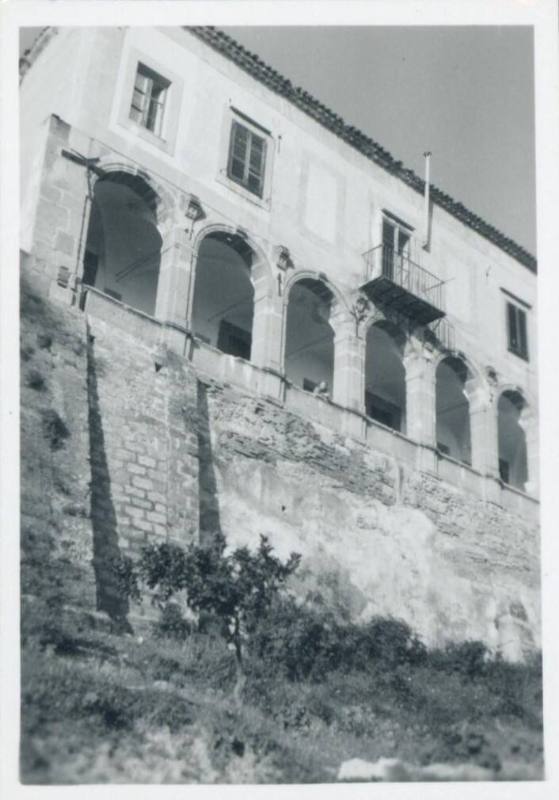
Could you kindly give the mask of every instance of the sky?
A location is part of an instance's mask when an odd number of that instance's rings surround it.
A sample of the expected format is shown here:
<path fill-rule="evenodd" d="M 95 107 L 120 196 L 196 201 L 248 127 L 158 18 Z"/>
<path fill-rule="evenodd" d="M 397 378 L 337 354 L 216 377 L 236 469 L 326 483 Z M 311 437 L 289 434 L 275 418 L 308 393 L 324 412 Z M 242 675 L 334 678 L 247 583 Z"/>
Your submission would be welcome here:
<path fill-rule="evenodd" d="M 534 80 L 532 28 L 498 26 L 452 27 L 338 27 L 244 27 L 222 28 L 231 36 L 287 77 L 379 143 L 406 166 L 423 175 L 425 150 L 432 151 L 431 179 L 434 184 L 532 252 L 536 253 L 535 212 Z M 22 37 L 22 48 L 28 47 L 38 29 L 28 29 Z"/>
<path fill-rule="evenodd" d="M 431 178 L 433 183 L 535 254 L 535 177 L 533 44 L 531 27 L 356 27 L 223 28 L 224 30 L 295 83 L 300 85 L 346 120 L 367 134 L 419 175 L 424 175 L 424 151 L 431 150 Z"/>

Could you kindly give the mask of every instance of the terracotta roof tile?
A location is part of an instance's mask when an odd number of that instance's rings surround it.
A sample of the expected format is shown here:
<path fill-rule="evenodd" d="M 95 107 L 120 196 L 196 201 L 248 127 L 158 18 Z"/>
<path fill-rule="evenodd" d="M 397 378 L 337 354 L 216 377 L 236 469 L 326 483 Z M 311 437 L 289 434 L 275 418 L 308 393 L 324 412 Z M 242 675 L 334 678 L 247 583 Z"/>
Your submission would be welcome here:
<path fill-rule="evenodd" d="M 407 168 L 380 145 L 354 126 L 346 124 L 342 118 L 300 87 L 295 87 L 290 81 L 223 32 L 211 26 L 194 26 L 185 28 L 235 63 L 273 91 L 285 97 L 303 111 L 368 158 L 381 166 L 420 193 L 424 192 L 424 180 Z M 434 185 L 431 185 L 430 194 L 434 202 L 472 229 L 492 242 L 532 271 L 537 272 L 537 261 L 531 253 Z"/>
<path fill-rule="evenodd" d="M 396 159 L 380 145 L 354 126 L 349 125 L 337 114 L 300 87 L 295 87 L 289 80 L 222 31 L 210 26 L 193 26 L 184 28 L 228 58 L 276 93 L 284 97 L 354 148 L 420 193 L 424 193 L 424 180 Z M 537 260 L 528 251 L 434 185 L 431 185 L 430 193 L 432 200 L 466 225 L 492 242 L 535 273 L 537 270 Z M 43 29 L 31 47 L 24 55 L 22 72 L 29 68 L 56 32 L 56 28 L 50 27 Z"/>

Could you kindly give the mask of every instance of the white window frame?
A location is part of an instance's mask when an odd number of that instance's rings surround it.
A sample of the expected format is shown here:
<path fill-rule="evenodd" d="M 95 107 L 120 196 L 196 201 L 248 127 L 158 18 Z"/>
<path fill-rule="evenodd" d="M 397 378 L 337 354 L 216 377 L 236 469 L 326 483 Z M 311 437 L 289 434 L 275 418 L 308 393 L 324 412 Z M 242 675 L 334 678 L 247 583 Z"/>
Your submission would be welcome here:
<path fill-rule="evenodd" d="M 384 231 L 385 222 L 389 223 L 394 229 L 394 245 L 392 249 L 393 256 L 392 263 L 392 268 L 394 272 L 400 268 L 405 267 L 405 262 L 409 261 L 417 263 L 415 256 L 415 229 L 411 225 L 389 210 L 384 208 L 380 211 L 379 230 L 379 243 L 382 248 L 382 257 L 379 270 L 383 271 L 385 261 L 387 257 L 385 252 Z M 407 237 L 407 244 L 404 252 L 398 254 L 398 240 L 401 232 Z M 397 256 L 402 255 L 401 263 Z M 379 262 L 375 260 L 378 265 Z"/>
<path fill-rule="evenodd" d="M 263 194 L 266 170 L 267 148 L 267 136 L 255 132 L 253 128 L 234 118 L 231 128 L 227 172 L 228 178 L 262 199 Z M 253 155 L 260 149 L 258 169 L 253 166 Z M 246 141 L 240 143 L 244 151 L 240 158 L 238 153 L 239 140 L 243 134 Z M 235 172 L 240 164 L 242 175 L 236 175 Z M 256 186 L 251 186 L 251 178 L 258 182 Z"/>
<path fill-rule="evenodd" d="M 170 155 L 174 155 L 176 145 L 184 83 L 181 77 L 162 64 L 156 61 L 147 54 L 131 47 L 124 56 L 123 79 L 119 86 L 118 95 L 115 100 L 116 110 L 116 124 L 120 127 L 135 135 L 140 141 L 146 142 L 158 149 Z M 159 135 L 131 117 L 131 110 L 138 71 L 141 64 L 150 72 L 159 77 L 161 81 L 168 84 L 165 93 L 165 107 Z"/>
<path fill-rule="evenodd" d="M 137 66 L 135 81 L 131 102 L 129 115 L 132 121 L 142 126 L 159 138 L 163 138 L 165 115 L 168 104 L 171 82 L 141 62 Z M 155 108 L 155 117 L 152 116 Z M 139 84 L 143 83 L 143 87 Z"/>
<path fill-rule="evenodd" d="M 407 237 L 407 247 L 404 256 L 409 260 L 413 260 L 414 242 L 414 228 L 408 223 L 402 220 L 394 214 L 383 208 L 381 216 L 381 221 L 380 242 L 384 246 L 384 226 L 385 222 L 389 223 L 394 229 L 394 245 L 393 252 L 398 252 L 397 241 L 401 232 Z"/>

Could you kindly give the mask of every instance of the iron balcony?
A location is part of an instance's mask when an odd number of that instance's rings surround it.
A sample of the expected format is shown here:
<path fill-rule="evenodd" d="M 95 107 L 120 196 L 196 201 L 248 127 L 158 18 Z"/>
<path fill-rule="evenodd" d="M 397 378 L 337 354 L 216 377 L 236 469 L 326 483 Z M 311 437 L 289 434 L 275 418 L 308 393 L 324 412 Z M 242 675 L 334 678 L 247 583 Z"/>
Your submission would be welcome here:
<path fill-rule="evenodd" d="M 439 278 L 412 261 L 405 255 L 383 245 L 379 245 L 363 254 L 367 269 L 367 279 L 360 288 L 375 305 L 389 307 L 423 325 L 445 316 L 443 300 L 443 282 Z"/>

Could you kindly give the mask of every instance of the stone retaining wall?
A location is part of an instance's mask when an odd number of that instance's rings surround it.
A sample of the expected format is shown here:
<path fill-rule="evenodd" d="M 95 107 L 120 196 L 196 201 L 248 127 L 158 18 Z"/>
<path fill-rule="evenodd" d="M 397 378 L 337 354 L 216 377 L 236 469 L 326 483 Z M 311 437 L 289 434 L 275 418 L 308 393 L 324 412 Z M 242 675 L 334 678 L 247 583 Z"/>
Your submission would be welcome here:
<path fill-rule="evenodd" d="M 364 620 L 375 614 L 392 615 L 407 620 L 430 645 L 452 640 L 480 639 L 514 660 L 539 646 L 539 538 L 533 521 L 387 455 L 246 390 L 213 380 L 185 358 L 95 316 L 41 299 L 42 315 L 32 305 L 22 308 L 25 341 L 53 335 L 46 368 L 47 394 L 25 384 L 37 351 L 25 360 L 22 384 L 22 519 L 25 531 L 33 521 L 35 538 L 46 530 L 67 565 L 77 564 L 97 594 L 85 592 L 81 600 L 119 617 L 128 613 L 110 574 L 110 562 L 121 553 L 136 553 L 145 542 L 172 540 L 182 545 L 221 529 L 231 546 L 257 544 L 259 534 L 266 534 L 282 557 L 295 550 L 304 556 L 294 585 L 299 594 L 327 603 L 342 616 Z M 50 450 L 41 427 L 41 404 L 56 411 L 70 434 L 58 449 Z"/>

